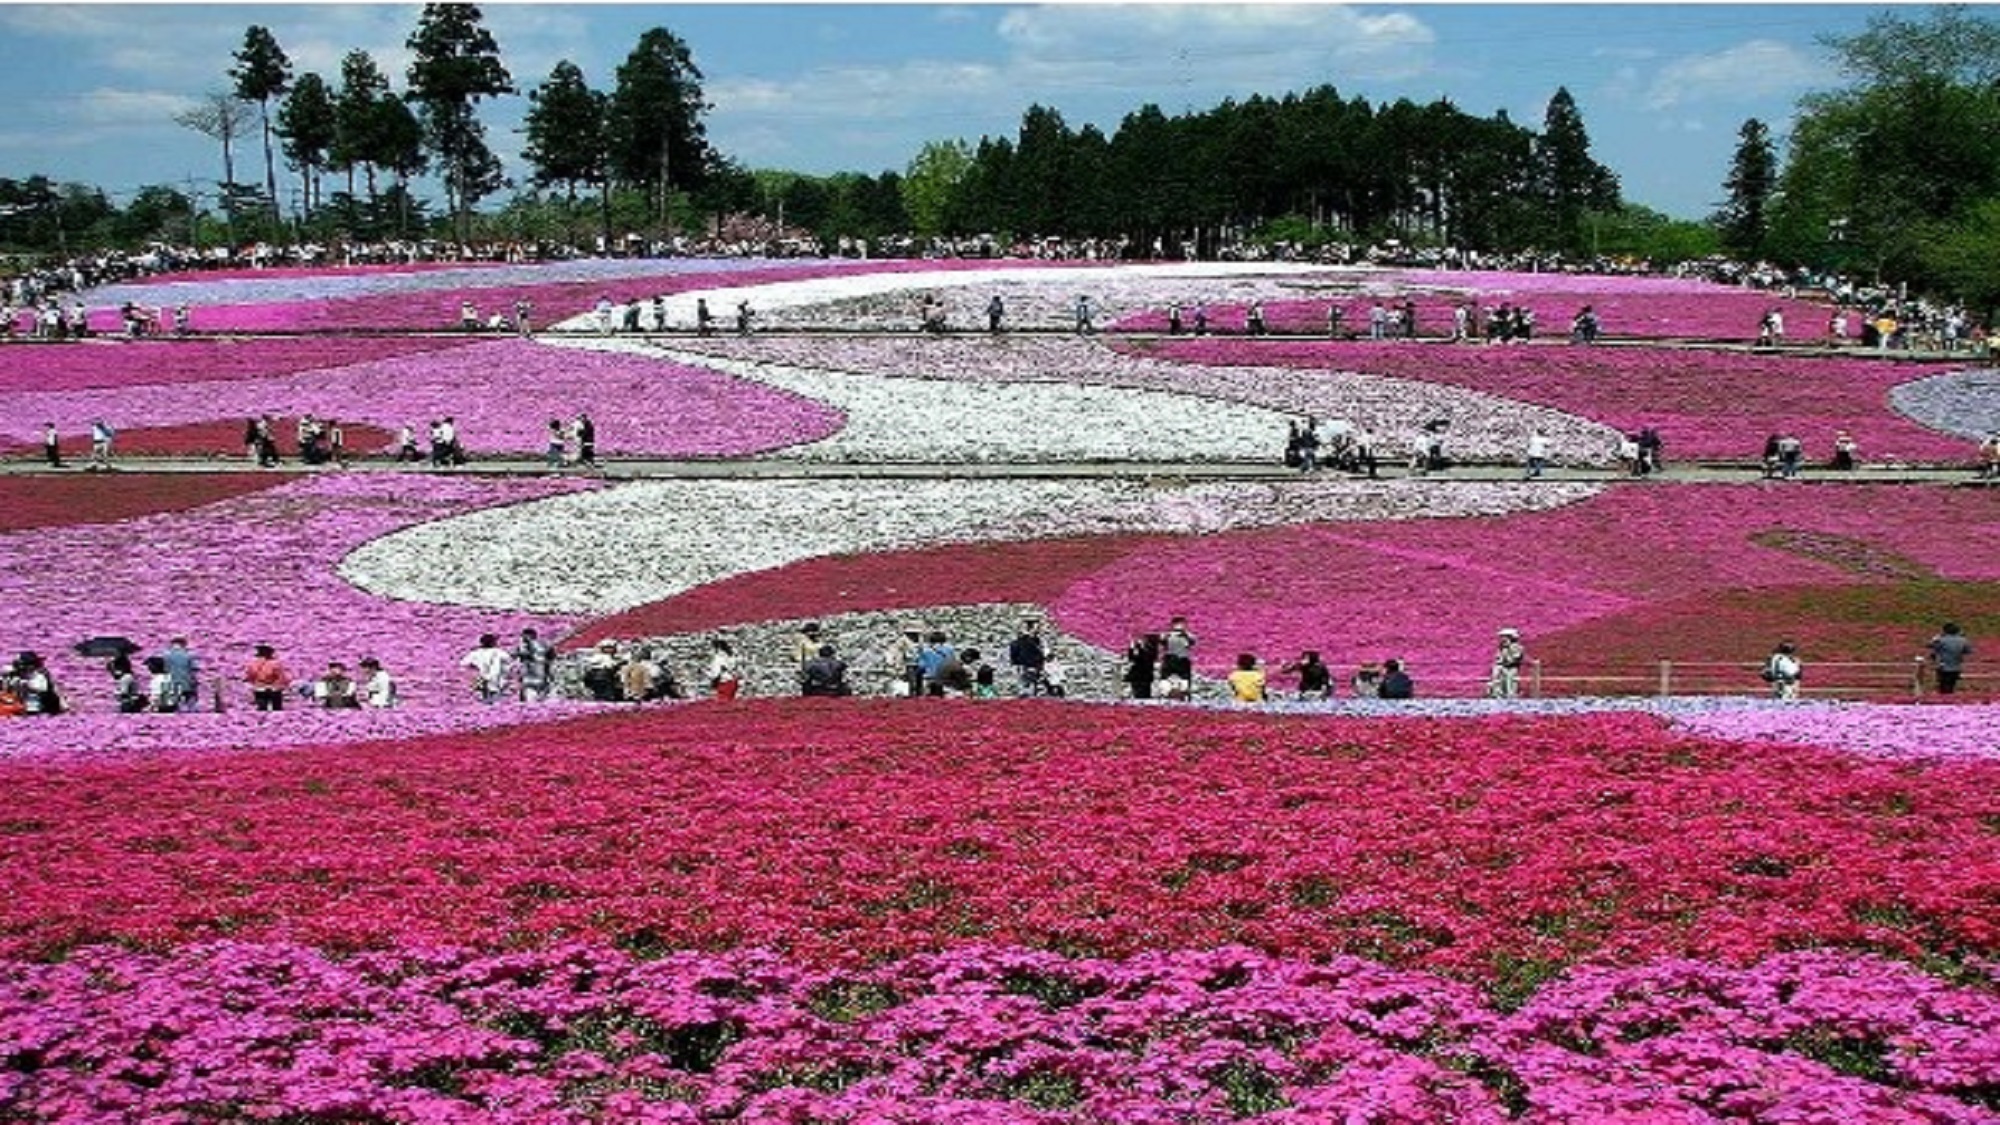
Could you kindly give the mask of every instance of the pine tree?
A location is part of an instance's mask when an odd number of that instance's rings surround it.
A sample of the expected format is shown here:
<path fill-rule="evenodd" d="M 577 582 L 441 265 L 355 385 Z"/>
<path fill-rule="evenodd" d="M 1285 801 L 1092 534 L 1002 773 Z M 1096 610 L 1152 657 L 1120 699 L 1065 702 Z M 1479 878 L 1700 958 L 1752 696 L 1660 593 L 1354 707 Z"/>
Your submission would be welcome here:
<path fill-rule="evenodd" d="M 685 43 L 667 29 L 656 27 L 643 33 L 633 51 L 617 69 L 615 87 L 607 105 L 606 128 L 613 172 L 625 183 L 646 185 L 653 191 L 663 231 L 668 223 L 668 200 L 675 187 L 699 188 L 713 162 L 701 116 L 711 107 L 703 100 L 702 75 Z"/>
<path fill-rule="evenodd" d="M 1729 197 L 1715 219 L 1724 248 L 1741 258 L 1752 259 L 1760 258 L 1768 230 L 1767 208 L 1777 181 L 1777 161 L 1775 147 L 1767 127 L 1757 118 L 1745 120 L 1739 132 L 1739 140 L 1724 187 Z"/>
<path fill-rule="evenodd" d="M 533 169 L 531 180 L 538 187 L 565 184 L 568 201 L 573 204 L 579 183 L 600 187 L 603 236 L 607 247 L 610 240 L 609 186 L 604 123 L 607 98 L 590 88 L 580 68 L 566 59 L 557 64 L 545 81 L 530 94 L 531 107 L 525 119 L 527 142 L 523 155 Z"/>
<path fill-rule="evenodd" d="M 1542 134 L 1537 147 L 1537 167 L 1541 200 L 1548 209 L 1550 239 L 1554 248 L 1575 251 L 1585 249 L 1583 216 L 1590 210 L 1612 210 L 1620 204 L 1617 177 L 1590 157 L 1588 135 L 1574 99 L 1565 87 L 1559 87 L 1547 106 Z"/>
<path fill-rule="evenodd" d="M 234 93 L 241 100 L 257 102 L 260 107 L 266 174 L 266 189 L 269 196 L 274 220 L 280 219 L 277 197 L 270 108 L 271 99 L 289 90 L 291 75 L 290 61 L 270 31 L 261 25 L 251 25 L 246 31 L 243 46 L 233 55 L 236 65 L 228 72 L 235 85 Z"/>
<path fill-rule="evenodd" d="M 324 81 L 318 74 L 307 72 L 297 80 L 278 113 L 278 133 L 283 140 L 285 156 L 302 175 L 305 214 L 308 219 L 321 194 L 318 174 L 327 166 L 337 134 L 337 121 L 333 99 Z"/>
<path fill-rule="evenodd" d="M 417 29 L 406 42 L 413 55 L 407 74 L 409 100 L 420 106 L 427 144 L 439 157 L 447 194 L 456 215 L 459 240 L 468 240 L 471 205 L 504 184 L 499 162 L 486 144 L 484 127 L 477 117 L 476 106 L 481 99 L 515 92 L 510 75 L 501 61 L 497 42 L 484 24 L 480 9 L 474 4 L 426 4 Z"/>

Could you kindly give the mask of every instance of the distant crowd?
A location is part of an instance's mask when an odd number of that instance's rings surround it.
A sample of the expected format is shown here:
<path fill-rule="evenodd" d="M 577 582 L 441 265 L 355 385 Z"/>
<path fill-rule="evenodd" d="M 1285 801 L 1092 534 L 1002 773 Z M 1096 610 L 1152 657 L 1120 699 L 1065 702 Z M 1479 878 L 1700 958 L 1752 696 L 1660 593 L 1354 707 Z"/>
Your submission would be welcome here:
<path fill-rule="evenodd" d="M 835 697 L 869 694 L 903 698 L 1063 698 L 1070 694 L 1070 672 L 1034 617 L 1028 617 L 1004 649 L 1007 673 L 979 647 L 955 645 L 944 631 L 911 622 L 871 655 L 861 679 L 817 621 L 802 624 L 782 655 L 798 696 Z M 601 640 L 564 675 L 555 648 L 532 627 L 509 643 L 489 632 L 456 663 L 466 672 L 468 697 L 480 703 L 543 702 L 568 693 L 600 702 L 634 703 L 700 697 L 737 700 L 748 673 L 731 640 L 714 636 L 692 691 L 656 643 Z M 176 636 L 157 654 L 139 657 L 140 647 L 124 637 L 95 637 L 76 646 L 80 655 L 104 658 L 111 699 L 120 713 L 225 711 L 233 705 L 223 677 L 211 676 L 184 636 Z M 1406 700 L 1417 698 L 1417 683 L 1405 659 L 1366 660 L 1342 675 L 1311 648 L 1272 669 L 1251 652 L 1237 653 L 1223 682 L 1233 703 L 1252 706 L 1285 696 L 1302 702 L 1325 701 L 1343 695 L 1359 699 Z M 257 644 L 234 678 L 257 711 L 283 711 L 291 703 L 328 710 L 393 709 L 403 704 L 397 681 L 379 658 L 364 655 L 353 668 L 334 658 L 315 677 L 297 677 L 271 644 Z M 1195 636 L 1186 617 L 1174 616 L 1163 631 L 1136 634 L 1119 658 L 1124 698 L 1186 702 L 1196 697 Z M 38 653 L 25 650 L 0 670 L 0 717 L 60 715 L 74 708 Z M 1955 695 L 1974 647 L 1956 622 L 1947 622 L 1925 645 L 1918 669 L 1939 695 Z M 1484 693 L 1489 699 L 1519 699 L 1531 662 L 1520 630 L 1507 626 L 1496 633 Z M 1774 699 L 1799 700 L 1807 670 L 1795 642 L 1780 641 L 1757 671 Z M 1272 684 L 1279 675 L 1293 682 L 1288 690 Z"/>

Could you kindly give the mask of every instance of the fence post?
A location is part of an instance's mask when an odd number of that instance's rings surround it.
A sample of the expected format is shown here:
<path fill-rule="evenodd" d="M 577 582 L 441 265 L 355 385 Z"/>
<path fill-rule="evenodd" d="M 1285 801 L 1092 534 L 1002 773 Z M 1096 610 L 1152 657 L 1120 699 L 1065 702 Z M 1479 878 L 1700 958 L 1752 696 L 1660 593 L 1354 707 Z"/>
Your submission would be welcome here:
<path fill-rule="evenodd" d="M 1542 694 L 1542 661 L 1538 658 L 1530 660 L 1530 686 L 1529 690 L 1530 698 L 1540 698 Z"/>
<path fill-rule="evenodd" d="M 1672 661 L 1663 658 L 1659 660 L 1658 677 L 1658 695 L 1663 698 L 1671 695 L 1671 671 Z"/>

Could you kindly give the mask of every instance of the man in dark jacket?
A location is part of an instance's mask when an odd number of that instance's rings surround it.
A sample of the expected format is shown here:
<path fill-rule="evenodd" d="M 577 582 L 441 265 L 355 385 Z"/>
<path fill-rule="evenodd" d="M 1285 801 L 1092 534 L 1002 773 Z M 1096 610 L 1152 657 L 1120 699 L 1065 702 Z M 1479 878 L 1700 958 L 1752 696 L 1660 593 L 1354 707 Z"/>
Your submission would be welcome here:
<path fill-rule="evenodd" d="M 836 658 L 834 646 L 829 644 L 820 646 L 817 655 L 805 663 L 802 670 L 802 695 L 809 696 L 837 697 L 851 695 L 851 687 L 847 680 L 847 668 L 844 662 Z"/>
<path fill-rule="evenodd" d="M 1414 698 L 1414 682 L 1404 669 L 1401 660 L 1391 659 L 1385 662 L 1379 692 L 1380 698 L 1406 700 Z"/>
<path fill-rule="evenodd" d="M 1039 633 L 1039 621 L 1028 619 L 1023 622 L 1020 633 L 1009 645 L 1008 657 L 1017 677 L 1017 695 L 1025 697 L 1041 694 L 1047 655 L 1045 645 Z"/>

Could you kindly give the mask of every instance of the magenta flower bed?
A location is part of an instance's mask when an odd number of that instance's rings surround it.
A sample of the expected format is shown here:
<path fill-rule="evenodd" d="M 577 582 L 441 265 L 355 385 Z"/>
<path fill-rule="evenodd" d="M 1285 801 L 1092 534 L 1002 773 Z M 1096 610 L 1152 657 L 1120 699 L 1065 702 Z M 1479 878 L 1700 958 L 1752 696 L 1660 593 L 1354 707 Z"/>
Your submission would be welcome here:
<path fill-rule="evenodd" d="M 204 330 L 237 331 L 320 331 L 354 329 L 424 330 L 457 328 L 462 302 L 473 301 L 483 318 L 498 313 L 511 317 L 516 300 L 532 302 L 534 324 L 547 325 L 590 311 L 602 296 L 620 303 L 697 290 L 842 276 L 864 268 L 870 273 L 926 272 L 977 267 L 991 263 L 899 261 L 860 264 L 853 262 L 811 262 L 742 270 L 712 269 L 678 273 L 668 259 L 657 276 L 604 278 L 599 280 L 532 283 L 384 293 L 325 300 L 203 308 L 199 321 Z"/>
<path fill-rule="evenodd" d="M 589 410 L 599 429 L 599 454 L 643 453 L 667 456 L 743 456 L 827 436 L 843 422 L 839 411 L 791 394 L 710 371 L 626 355 L 593 352 L 505 338 L 460 347 L 400 354 L 329 370 L 300 371 L 263 379 L 16 394 L 0 435 L 23 443 L 38 440 L 43 419 L 68 432 L 86 430 L 95 416 L 129 427 L 221 419 L 235 422 L 264 413 L 294 415 L 308 412 L 371 425 L 392 434 L 403 424 L 414 427 L 421 441 L 429 419 L 455 416 L 462 440 L 472 454 L 536 454 L 546 449 L 547 421 Z M 239 441 L 222 451 L 239 451 Z"/>
<path fill-rule="evenodd" d="M 1841 586 L 1929 577 L 1955 583 L 2000 579 L 2000 510 L 1985 492 L 1773 485 L 1622 488 L 1556 511 L 1492 518 L 1298 526 L 1150 543 L 1077 581 L 1050 604 L 1061 627 L 1100 646 L 1121 649 L 1136 632 L 1162 629 L 1171 614 L 1187 613 L 1200 640 L 1197 664 L 1212 673 L 1226 672 L 1238 651 L 1284 660 L 1306 648 L 1319 649 L 1336 668 L 1393 656 L 1412 661 L 1420 692 L 1445 696 L 1480 690 L 1498 627 L 1523 629 L 1531 645 L 1558 643 L 1562 631 L 1658 603 L 1707 596 L 1802 585 Z M 1758 660 L 1778 638 L 1745 634 L 1736 650 L 1711 653 L 1713 660 Z M 1914 650 L 1928 634 L 1908 639 Z"/>
<path fill-rule="evenodd" d="M 1163 358 L 1201 365 L 1285 365 L 1307 370 L 1351 371 L 1447 384 L 1567 411 L 1629 431 L 1651 424 L 1662 432 L 1669 462 L 1675 457 L 1756 459 L 1770 433 L 1788 428 L 1803 438 L 1810 461 L 1826 462 L 1836 430 L 1847 429 L 1858 441 L 1863 461 L 1970 462 L 1977 447 L 1974 441 L 1928 429 L 1894 412 L 1887 399 L 1891 388 L 1935 372 L 1919 365 L 1857 358 L 1823 358 L 1659 348 L 1545 346 L 1461 347 L 1307 341 L 1250 342 L 1211 338 L 1165 341 L 1153 353 Z"/>
<path fill-rule="evenodd" d="M 228 936 L 349 948 L 439 942 L 520 949 L 584 939 L 659 950 L 772 947 L 816 965 L 857 965 L 928 950 L 992 943 L 1114 955 L 1242 942 L 1289 956 L 1364 955 L 1521 995 L 1571 963 L 1641 964 L 1677 955 L 1742 964 L 1799 944 L 1865 944 L 1904 956 L 1992 956 L 2000 937 L 1989 897 L 2000 841 L 1982 822 L 2000 765 L 1986 761 L 1909 766 L 1794 746 L 1730 743 L 1678 734 L 1648 715 L 1413 721 L 1293 719 L 1111 706 L 789 700 L 618 710 L 592 718 L 400 741 L 74 764 L 45 759 L 0 764 L 9 797 L 0 860 L 20 890 L 0 900 L 0 956 L 43 956 L 106 939 L 157 946 Z"/>
<path fill-rule="evenodd" d="M 1264 309 L 1267 328 L 1274 333 L 1325 335 L 1329 304 L 1342 309 L 1342 332 L 1368 336 L 1371 310 L 1378 298 L 1387 312 L 1402 308 L 1406 300 L 1416 306 L 1419 337 L 1446 337 L 1453 331 L 1455 308 L 1469 301 L 1484 315 L 1502 304 L 1531 308 L 1536 315 L 1536 338 L 1566 339 L 1575 316 L 1586 305 L 1595 308 L 1604 337 L 1623 337 L 1755 341 L 1763 315 L 1775 307 L 1784 314 L 1786 342 L 1823 344 L 1834 307 L 1824 302 L 1784 298 L 1781 294 L 1673 278 L 1437 271 L 1360 275 L 1360 283 L 1379 292 L 1341 292 L 1311 299 L 1266 301 Z M 1207 304 L 1211 331 L 1226 335 L 1244 333 L 1246 306 L 1238 301 Z M 1162 308 L 1119 319 L 1119 330 L 1148 332 L 1165 331 L 1168 317 Z M 1858 313 L 1849 310 L 1849 343 L 1858 342 L 1860 327 Z M 1184 330 L 1192 331 L 1192 305 L 1183 305 Z"/>
<path fill-rule="evenodd" d="M 261 379 L 293 375 L 385 359 L 430 354 L 464 346 L 469 340 L 437 337 L 394 338 L 338 338 L 213 340 L 203 339 L 121 342 L 115 341 L 11 347 L 0 353 L 0 392 L 10 395 Z"/>
<path fill-rule="evenodd" d="M 707 1121 L 926 1122 L 962 1125 L 1219 1121 L 1449 1121 L 1493 1125 L 1520 1117 L 1555 1123 L 1811 1120 L 1910 1125 L 1989 1122 L 2000 1007 L 1988 990 L 1951 986 L 1885 959 L 1849 954 L 1784 954 L 1742 971 L 1691 961 L 1563 979 L 1518 1013 L 1496 1010 L 1463 986 L 1346 957 L 1315 965 L 1231 947 L 1107 962 L 996 947 L 901 960 L 856 973 L 819 973 L 768 953 L 679 954 L 651 962 L 593 945 L 495 956 L 432 947 L 338 961 L 298 946 L 224 942 L 161 956 L 105 948 L 57 965 L 0 964 L 0 1041 L 22 1062 L 0 1074 L 0 1103 L 48 1123 L 216 1116 L 473 1122 Z"/>
<path fill-rule="evenodd" d="M 451 514 L 591 487 L 583 481 L 531 479 L 499 481 L 388 474 L 328 474 L 183 512 L 146 516 L 111 525 L 44 528 L 0 535 L 0 555 L 12 563 L 0 577 L 0 599 L 10 606 L 11 637 L 48 657 L 56 678 L 79 711 L 110 712 L 110 681 L 99 661 L 73 656 L 68 646 L 90 636 L 123 634 L 156 652 L 175 634 L 186 633 L 214 676 L 227 683 L 233 708 L 248 705 L 240 674 L 254 643 L 273 643 L 301 682 L 319 673 L 327 660 L 377 656 L 401 681 L 410 706 L 435 707 L 470 697 L 458 658 L 486 630 L 511 635 L 530 625 L 557 636 L 571 624 L 566 619 L 390 601 L 355 590 L 334 569 L 350 549 L 381 534 Z M 49 723 L 54 748 L 86 741 Z"/>

